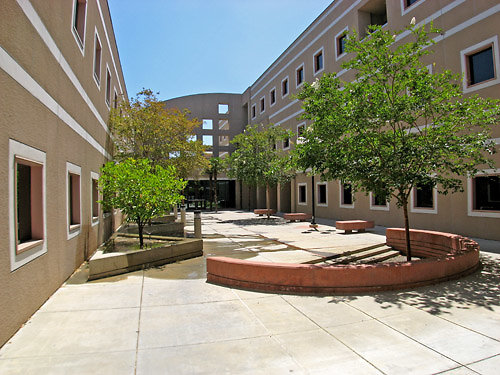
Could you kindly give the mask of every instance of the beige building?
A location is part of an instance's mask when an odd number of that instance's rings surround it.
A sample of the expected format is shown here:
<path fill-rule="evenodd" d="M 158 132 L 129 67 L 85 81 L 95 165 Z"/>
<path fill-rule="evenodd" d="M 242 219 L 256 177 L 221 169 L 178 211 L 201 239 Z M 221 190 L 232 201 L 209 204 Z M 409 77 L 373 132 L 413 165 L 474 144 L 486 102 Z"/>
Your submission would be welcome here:
<path fill-rule="evenodd" d="M 97 187 L 100 168 L 110 157 L 110 134 L 107 124 L 110 110 L 122 96 L 127 94 L 108 7 L 107 0 L 1 0 L 0 5 L 0 130 L 0 180 L 2 185 L 0 199 L 0 302 L 0 346 L 8 340 L 15 332 L 45 301 L 96 249 L 110 234 L 117 219 L 112 212 L 101 212 Z"/>
<path fill-rule="evenodd" d="M 435 37 L 434 53 L 428 57 L 426 62 L 433 70 L 449 69 L 464 76 L 463 90 L 466 95 L 478 94 L 485 97 L 500 98 L 500 66 L 499 43 L 500 4 L 495 0 L 336 0 L 309 26 L 241 96 L 240 105 L 232 108 L 233 112 L 240 111 L 247 121 L 235 127 L 242 128 L 248 123 L 275 123 L 299 133 L 308 123 L 297 118 L 302 114 L 301 103 L 291 96 L 300 90 L 303 82 L 312 82 L 326 72 L 338 72 L 342 79 L 349 80 L 353 72 L 342 70 L 341 65 L 348 57 L 344 50 L 343 38 L 346 31 L 356 29 L 363 35 L 368 24 L 378 24 L 391 30 L 399 30 L 407 26 L 414 16 L 418 25 L 432 23 L 443 30 L 442 34 Z M 464 192 L 446 196 L 440 195 L 434 190 L 422 189 L 414 192 L 411 202 L 410 223 L 412 227 L 459 233 L 469 236 L 500 240 L 500 158 L 497 154 L 496 159 L 499 168 L 485 171 L 480 175 L 464 179 Z M 311 212 L 314 203 L 317 217 L 336 219 L 359 219 L 374 220 L 376 224 L 386 226 L 403 226 L 403 214 L 393 202 L 380 202 L 371 194 L 357 193 L 354 197 L 349 188 L 341 185 L 338 181 L 321 182 L 317 176 L 313 187 L 310 175 L 298 174 L 291 183 L 278 187 L 272 196 L 272 206 L 281 212 Z M 183 98 L 183 105 L 195 112 L 213 105 L 214 100 L 207 93 L 203 104 L 189 100 L 197 96 Z M 253 207 L 265 207 L 265 195 L 262 188 L 250 195 L 257 200 Z M 297 137 L 280 146 L 286 149 L 293 148 Z M 500 128 L 494 130 L 493 138 L 500 144 Z M 236 207 L 247 207 L 246 203 L 236 200 Z M 407 41 L 408 33 L 403 33 L 398 41 Z M 247 197 L 243 188 L 243 202 L 248 202 Z M 315 201 L 311 202 L 313 188 L 315 192 Z M 208 133 L 200 129 L 201 138 Z"/>

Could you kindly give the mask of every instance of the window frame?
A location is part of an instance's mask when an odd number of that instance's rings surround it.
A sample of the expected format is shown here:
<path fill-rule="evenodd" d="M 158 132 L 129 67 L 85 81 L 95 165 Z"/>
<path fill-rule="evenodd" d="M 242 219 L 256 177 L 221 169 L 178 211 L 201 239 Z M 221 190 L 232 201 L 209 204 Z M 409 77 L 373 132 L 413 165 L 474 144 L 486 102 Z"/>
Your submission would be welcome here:
<path fill-rule="evenodd" d="M 265 113 L 266 108 L 265 101 L 265 96 L 262 96 L 259 101 L 259 108 L 260 110 L 259 114 L 261 114 Z"/>
<path fill-rule="evenodd" d="M 218 103 L 217 111 L 218 115 L 228 115 L 230 112 L 230 108 L 229 104 L 225 103 Z M 220 108 L 224 106 L 227 106 L 227 110 L 226 112 L 222 112 Z"/>
<path fill-rule="evenodd" d="M 405 15 L 407 13 L 412 11 L 419 5 L 425 2 L 427 0 L 418 0 L 414 3 L 410 5 L 407 5 L 407 0 L 400 0 L 401 8 L 401 15 Z"/>
<path fill-rule="evenodd" d="M 213 130 L 213 119 L 202 119 L 202 130 Z M 208 124 L 210 124 L 210 127 L 205 127 L 205 121 Z"/>
<path fill-rule="evenodd" d="M 274 106 L 276 103 L 276 87 L 274 87 L 269 91 L 270 101 L 270 107 Z M 274 94 L 274 102 L 273 99 L 273 92 Z"/>
<path fill-rule="evenodd" d="M 352 191 L 352 187 L 351 190 L 351 199 L 352 203 L 350 204 L 345 204 L 344 201 L 344 187 L 343 189 L 344 184 L 340 181 L 338 181 L 339 185 L 339 206 L 340 208 L 344 208 L 353 209 L 354 207 L 354 194 Z"/>
<path fill-rule="evenodd" d="M 438 192 L 436 188 L 437 187 L 433 187 L 433 208 L 418 207 L 416 206 L 417 200 L 416 193 L 417 195 L 417 189 L 415 186 L 410 193 L 410 212 L 413 213 L 438 214 L 437 202 Z"/>
<path fill-rule="evenodd" d="M 307 206 L 308 203 L 306 202 L 308 201 L 307 196 L 307 183 L 297 183 L 297 204 L 303 206 Z M 304 197 L 305 195 L 305 200 L 303 201 L 300 200 L 300 191 L 301 187 L 303 187 L 305 188 L 305 192 Z"/>
<path fill-rule="evenodd" d="M 282 141 L 282 149 L 285 150 L 289 150 L 290 148 L 290 138 L 287 137 L 287 138 Z M 286 147 L 285 145 L 285 141 L 287 141 L 288 145 Z"/>
<path fill-rule="evenodd" d="M 304 63 L 302 63 L 295 69 L 296 87 L 297 88 L 299 88 L 304 84 L 305 80 L 305 70 Z M 298 80 L 299 76 L 299 71 L 302 71 L 302 80 L 299 84 Z"/>
<path fill-rule="evenodd" d="M 87 16 L 88 0 L 83 0 L 85 3 L 85 12 L 83 24 L 83 41 L 80 36 L 76 27 L 75 26 L 76 22 L 77 8 L 77 4 L 81 1 L 77 0 L 73 0 L 73 6 L 71 22 L 71 31 L 78 47 L 83 56 L 84 56 L 85 47 Z"/>
<path fill-rule="evenodd" d="M 304 138 L 301 134 L 299 130 L 301 128 L 303 128 L 302 135 L 306 130 L 306 122 L 301 122 L 303 123 L 298 124 L 296 128 L 296 143 L 299 144 L 303 143 L 304 139 Z"/>
<path fill-rule="evenodd" d="M 335 39 L 335 60 L 337 61 L 346 55 L 348 54 L 345 51 L 339 54 L 339 40 L 347 34 L 349 29 L 348 29 L 347 25 L 346 27 L 336 34 Z"/>
<path fill-rule="evenodd" d="M 313 55 L 313 70 L 314 76 L 318 75 L 319 74 L 325 70 L 325 58 L 324 47 L 322 46 L 321 48 L 316 51 Z M 320 69 L 316 70 L 317 66 L 316 66 L 317 61 L 316 60 L 317 56 L 321 54 L 322 56 L 322 66 Z"/>
<path fill-rule="evenodd" d="M 9 183 L 8 187 L 9 201 L 9 236 L 10 270 L 13 271 L 41 256 L 47 252 L 47 225 L 46 202 L 46 153 L 40 150 L 9 138 Z M 20 159 L 28 165 L 32 165 L 37 167 L 41 167 L 41 177 L 42 181 L 41 188 L 41 202 L 42 238 L 38 240 L 34 240 L 19 248 L 17 241 L 17 165 Z"/>
<path fill-rule="evenodd" d="M 500 57 L 498 43 L 498 34 L 475 44 L 460 51 L 461 65 L 461 71 L 463 76 L 462 83 L 463 92 L 467 93 L 482 89 L 500 83 Z M 469 84 L 470 80 L 469 63 L 469 56 L 482 51 L 492 46 L 493 67 L 494 71 L 494 78 L 481 82 L 473 84 Z"/>
<path fill-rule="evenodd" d="M 369 192 L 369 196 L 370 210 L 385 211 L 390 211 L 390 203 L 391 202 L 387 201 L 385 206 L 381 205 L 376 205 L 374 204 L 375 198 L 375 194 L 374 196 L 373 192 Z"/>
<path fill-rule="evenodd" d="M 326 181 L 320 181 L 316 183 L 316 205 L 320 207 L 328 207 L 328 185 Z M 325 186 L 325 196 L 326 200 L 325 203 L 321 203 L 319 202 L 320 194 L 320 186 Z"/>
<path fill-rule="evenodd" d="M 500 176 L 500 168 L 497 169 L 486 169 L 480 172 L 473 176 L 467 177 L 467 198 L 468 212 L 468 216 L 474 217 L 495 218 L 500 218 L 500 211 L 492 211 L 474 210 L 474 183 L 473 179 L 476 177 L 495 176 Z"/>
<path fill-rule="evenodd" d="M 111 72 L 107 63 L 106 64 L 106 74 L 105 93 L 105 103 L 108 109 L 108 111 L 111 107 L 111 95 L 112 81 L 112 77 Z"/>
<path fill-rule="evenodd" d="M 95 28 L 94 41 L 94 56 L 93 71 L 93 75 L 94 81 L 96 84 L 99 90 L 100 90 L 102 63 L 102 46 L 97 30 L 97 28 Z M 100 74 L 96 75 L 96 64 L 97 50 L 96 48 L 98 42 L 100 47 L 99 66 L 99 73 Z"/>
<path fill-rule="evenodd" d="M 66 162 L 66 193 L 67 223 L 66 227 L 67 237 L 67 241 L 77 236 L 81 233 L 82 221 L 82 193 L 82 186 L 81 167 L 70 162 Z M 78 196 L 79 204 L 79 224 L 71 224 L 71 198 L 69 190 L 70 182 L 70 174 L 79 176 L 79 192 Z"/>
<path fill-rule="evenodd" d="M 255 119 L 257 115 L 256 108 L 256 104 L 254 103 L 251 108 L 251 119 Z"/>
<path fill-rule="evenodd" d="M 97 202 L 97 216 L 94 216 L 94 208 L 93 183 L 94 181 L 98 182 L 99 178 L 99 174 L 95 172 L 91 171 L 90 174 L 90 209 L 89 214 L 90 212 L 90 218 L 92 227 L 93 227 L 99 224 L 102 209 L 101 208 L 101 204 Z M 101 199 L 100 193 L 98 189 L 97 192 L 97 201 Z"/>
<path fill-rule="evenodd" d="M 284 98 L 289 95 L 290 91 L 289 76 L 286 76 L 281 82 L 281 97 Z M 286 82 L 287 91 L 284 95 L 283 92 L 283 87 L 284 82 Z"/>

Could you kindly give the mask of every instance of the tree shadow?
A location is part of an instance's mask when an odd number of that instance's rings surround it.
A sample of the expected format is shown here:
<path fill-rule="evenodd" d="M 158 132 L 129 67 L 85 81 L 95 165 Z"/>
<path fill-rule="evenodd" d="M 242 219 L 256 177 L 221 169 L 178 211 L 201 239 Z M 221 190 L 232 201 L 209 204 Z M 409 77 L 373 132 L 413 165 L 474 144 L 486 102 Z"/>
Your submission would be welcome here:
<path fill-rule="evenodd" d="M 493 312 L 495 307 L 500 306 L 500 261 L 486 254 L 481 254 L 481 266 L 479 270 L 468 276 L 459 279 L 428 286 L 418 288 L 411 290 L 385 292 L 370 294 L 374 298 L 376 302 L 388 308 L 392 306 L 401 307 L 408 305 L 424 310 L 434 315 L 442 315 L 451 313 L 450 309 L 468 309 L 476 307 L 482 307 Z M 360 296 L 343 296 L 333 298 L 329 303 L 349 302 L 360 298 Z"/>
<path fill-rule="evenodd" d="M 288 223 L 285 219 L 278 217 L 272 217 L 268 219 L 265 217 L 261 217 L 263 218 L 259 218 L 241 219 L 231 220 L 219 221 L 219 223 L 224 224 L 234 224 L 239 226 L 256 225 L 283 225 Z"/>

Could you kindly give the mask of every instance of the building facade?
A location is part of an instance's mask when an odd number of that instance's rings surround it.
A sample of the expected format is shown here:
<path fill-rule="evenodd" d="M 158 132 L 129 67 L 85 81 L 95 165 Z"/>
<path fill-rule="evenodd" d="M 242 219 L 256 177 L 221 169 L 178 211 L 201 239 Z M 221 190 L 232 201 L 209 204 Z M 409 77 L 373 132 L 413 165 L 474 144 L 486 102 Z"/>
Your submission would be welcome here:
<path fill-rule="evenodd" d="M 434 53 L 426 57 L 424 63 L 437 71 L 447 69 L 464 76 L 462 85 L 464 94 L 495 98 L 500 98 L 500 67 L 499 40 L 500 4 L 495 0 L 336 0 L 309 26 L 241 96 L 241 106 L 237 110 L 244 112 L 245 122 L 237 127 L 242 128 L 248 123 L 271 123 L 278 124 L 298 134 L 310 123 L 299 119 L 303 112 L 300 101 L 292 98 L 301 88 L 304 82 L 312 82 L 326 72 L 336 72 L 344 80 L 352 79 L 354 73 L 342 69 L 341 64 L 350 57 L 344 50 L 344 34 L 350 30 L 356 30 L 363 37 L 369 24 L 378 24 L 390 30 L 401 30 L 415 17 L 417 25 L 434 23 L 443 32 L 435 38 Z M 500 240 L 500 157 L 496 154 L 495 161 L 498 168 L 485 170 L 483 174 L 464 179 L 464 192 L 444 196 L 431 189 L 413 191 L 410 210 L 410 224 L 413 228 L 430 229 L 463 234 L 468 236 Z M 353 195 L 348 186 L 342 186 L 339 181 L 322 182 L 317 176 L 312 187 L 312 178 L 305 173 L 299 173 L 291 183 L 277 187 L 272 196 L 272 206 L 281 212 L 311 212 L 314 204 L 317 217 L 336 219 L 355 219 L 374 220 L 377 225 L 388 226 L 403 226 L 403 214 L 394 201 L 381 202 L 372 194 L 357 193 Z M 263 189 L 259 189 L 251 194 L 255 200 L 253 207 L 265 207 L 265 195 Z M 278 147 L 292 150 L 297 141 L 296 137 Z M 196 113 L 197 102 L 184 100 L 185 107 Z M 500 130 L 497 126 L 493 131 L 493 139 L 500 144 Z M 404 32 L 396 42 L 406 42 L 409 34 Z M 200 128 L 200 140 L 207 133 Z M 316 199 L 312 203 L 312 189 Z M 246 192 L 243 188 L 244 201 Z"/>
<path fill-rule="evenodd" d="M 0 346 L 6 342 L 15 332 L 112 232 L 120 218 L 113 212 L 101 212 L 97 183 L 100 167 L 111 158 L 110 132 L 107 125 L 110 110 L 127 94 L 108 7 L 107 0 L 1 0 L 0 5 L 0 159 L 0 180 L 2 185 L 0 199 L 0 302 Z"/>

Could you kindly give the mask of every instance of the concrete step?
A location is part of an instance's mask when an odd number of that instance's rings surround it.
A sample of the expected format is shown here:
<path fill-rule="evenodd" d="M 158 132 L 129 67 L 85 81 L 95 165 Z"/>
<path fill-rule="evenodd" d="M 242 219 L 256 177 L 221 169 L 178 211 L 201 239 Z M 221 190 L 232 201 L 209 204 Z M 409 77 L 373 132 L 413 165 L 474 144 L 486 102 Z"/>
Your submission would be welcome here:
<path fill-rule="evenodd" d="M 337 264 L 347 264 L 359 262 L 366 259 L 371 259 L 386 253 L 393 249 L 385 245 L 383 245 L 375 248 L 366 250 L 357 254 L 353 256 L 348 256 L 340 258 L 333 263 Z"/>
<path fill-rule="evenodd" d="M 375 256 L 371 258 L 367 258 L 363 259 L 360 263 L 369 264 L 380 263 L 390 259 L 398 256 L 401 255 L 398 251 L 390 249 L 385 253 L 378 255 Z"/>
<path fill-rule="evenodd" d="M 387 246 L 383 243 L 379 243 L 379 244 L 372 245 L 362 248 L 354 250 L 348 251 L 338 254 L 336 254 L 318 259 L 314 259 L 310 261 L 302 263 L 305 264 L 315 264 L 327 262 L 330 264 L 332 262 L 328 262 L 330 261 L 338 259 L 349 256 L 367 251 L 385 246 Z"/>

